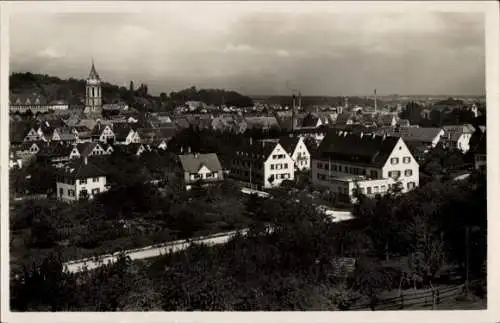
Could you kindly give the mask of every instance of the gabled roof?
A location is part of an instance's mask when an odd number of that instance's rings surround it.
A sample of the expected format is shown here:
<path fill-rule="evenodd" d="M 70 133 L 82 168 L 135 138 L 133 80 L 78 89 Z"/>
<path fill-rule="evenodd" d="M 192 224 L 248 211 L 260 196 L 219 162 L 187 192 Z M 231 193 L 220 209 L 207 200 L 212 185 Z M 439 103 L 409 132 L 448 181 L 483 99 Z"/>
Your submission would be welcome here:
<path fill-rule="evenodd" d="M 92 151 L 93 151 L 95 147 L 99 145 L 99 143 L 95 142 L 85 142 L 83 143 L 78 143 L 76 146 L 80 154 L 80 156 L 85 157 L 89 156 Z"/>
<path fill-rule="evenodd" d="M 327 134 L 314 154 L 314 158 L 319 159 L 323 159 L 327 158 L 332 160 L 345 162 L 351 164 L 366 165 L 378 167 L 382 167 L 386 162 L 400 138 L 389 136 L 351 134 L 340 131 L 332 131 Z"/>
<path fill-rule="evenodd" d="M 9 97 L 9 105 L 47 105 L 47 102 L 46 98 L 39 94 L 35 93 L 19 93 L 17 94 L 11 94 Z"/>
<path fill-rule="evenodd" d="M 112 130 L 111 127 L 108 126 L 110 125 L 102 124 L 99 121 L 94 127 L 91 132 L 91 135 L 94 136 L 100 136 L 106 127 L 108 127 Z"/>
<path fill-rule="evenodd" d="M 197 172 L 204 166 L 208 168 L 211 172 L 217 171 L 221 171 L 222 167 L 218 158 L 215 153 L 210 153 L 206 154 L 186 154 L 178 156 L 184 171 L 187 172 Z"/>

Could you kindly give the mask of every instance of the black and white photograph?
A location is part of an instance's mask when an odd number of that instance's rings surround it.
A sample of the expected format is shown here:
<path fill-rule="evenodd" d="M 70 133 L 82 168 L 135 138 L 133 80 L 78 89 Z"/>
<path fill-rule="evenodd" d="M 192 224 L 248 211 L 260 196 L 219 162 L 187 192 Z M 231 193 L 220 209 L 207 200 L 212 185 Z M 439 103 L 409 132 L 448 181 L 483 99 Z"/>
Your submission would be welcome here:
<path fill-rule="evenodd" d="M 363 313 L 367 317 L 388 312 L 434 313 L 443 311 L 488 313 L 492 308 L 491 274 L 492 240 L 498 203 L 492 190 L 498 187 L 498 47 L 490 64 L 492 44 L 487 36 L 493 19 L 499 19 L 497 2 L 468 3 L 471 9 L 463 9 L 459 1 L 444 3 L 437 11 L 432 3 L 374 2 L 215 2 L 206 1 L 50 2 L 5 2 L 2 8 L 2 139 L 2 262 L 2 313 L 71 312 L 301 312 Z"/>

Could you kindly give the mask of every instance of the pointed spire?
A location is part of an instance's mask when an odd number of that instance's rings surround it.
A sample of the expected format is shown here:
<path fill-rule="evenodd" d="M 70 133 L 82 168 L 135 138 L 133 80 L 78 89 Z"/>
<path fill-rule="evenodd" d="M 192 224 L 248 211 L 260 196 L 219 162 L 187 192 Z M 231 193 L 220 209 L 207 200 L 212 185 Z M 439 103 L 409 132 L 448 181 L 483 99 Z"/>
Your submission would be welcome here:
<path fill-rule="evenodd" d="M 100 80 L 99 75 L 96 70 L 94 63 L 94 59 L 92 57 L 91 64 L 91 68 L 89 76 L 89 79 L 95 79 Z"/>

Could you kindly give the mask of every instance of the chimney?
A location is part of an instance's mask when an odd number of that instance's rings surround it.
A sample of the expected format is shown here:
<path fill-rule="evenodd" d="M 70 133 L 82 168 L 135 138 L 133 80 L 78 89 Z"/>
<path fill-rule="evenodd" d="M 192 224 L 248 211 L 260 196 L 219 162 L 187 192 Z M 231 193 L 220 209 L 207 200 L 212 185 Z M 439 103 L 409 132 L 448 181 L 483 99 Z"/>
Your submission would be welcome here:
<path fill-rule="evenodd" d="M 377 110 L 377 93 L 375 88 L 374 90 L 374 107 L 376 113 Z"/>
<path fill-rule="evenodd" d="M 199 156 L 199 154 L 198 153 L 194 153 L 194 157 L 197 159 Z"/>
<path fill-rule="evenodd" d="M 184 149 L 183 150 L 183 146 L 181 146 L 180 149 L 181 154 L 182 154 Z"/>
<path fill-rule="evenodd" d="M 191 153 L 191 148 L 192 147 L 188 146 L 188 153 Z"/>
<path fill-rule="evenodd" d="M 249 139 L 250 146 L 251 145 L 252 147 L 253 143 L 253 140 L 251 136 Z"/>
<path fill-rule="evenodd" d="M 360 132 L 360 138 L 363 138 L 363 132 Z"/>
<path fill-rule="evenodd" d="M 87 165 L 88 161 L 87 157 L 84 157 L 84 161 L 83 159 L 84 163 L 84 165 Z"/>

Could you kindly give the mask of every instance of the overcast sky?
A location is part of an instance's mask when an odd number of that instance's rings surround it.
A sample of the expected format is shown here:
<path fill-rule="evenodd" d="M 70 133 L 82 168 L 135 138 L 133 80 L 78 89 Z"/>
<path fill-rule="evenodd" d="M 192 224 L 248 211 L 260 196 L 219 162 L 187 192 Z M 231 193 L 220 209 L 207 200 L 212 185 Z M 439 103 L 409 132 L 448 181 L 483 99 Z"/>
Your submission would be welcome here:
<path fill-rule="evenodd" d="M 130 80 L 147 83 L 153 93 L 176 91 L 194 85 L 200 88 L 220 88 L 233 89 L 249 95 L 262 94 L 287 94 L 287 80 L 292 88 L 300 88 L 304 95 L 362 95 L 372 93 L 375 87 L 380 94 L 485 94 L 484 16 L 476 13 L 400 12 L 340 12 L 330 8 L 286 9 L 278 4 L 268 5 L 189 3 L 168 5 L 154 13 L 16 13 L 10 14 L 11 72 L 45 73 L 61 77 L 87 78 L 92 56 L 103 80 L 120 85 L 127 85 Z"/>

